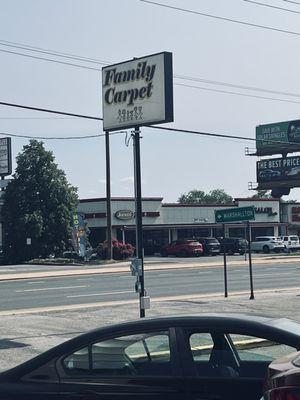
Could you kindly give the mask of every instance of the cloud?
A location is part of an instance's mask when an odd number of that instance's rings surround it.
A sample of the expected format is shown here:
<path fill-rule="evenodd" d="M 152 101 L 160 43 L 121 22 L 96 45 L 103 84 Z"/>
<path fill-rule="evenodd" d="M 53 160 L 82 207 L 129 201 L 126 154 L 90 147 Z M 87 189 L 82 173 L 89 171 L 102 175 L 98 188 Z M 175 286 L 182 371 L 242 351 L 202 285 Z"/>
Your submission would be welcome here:
<path fill-rule="evenodd" d="M 123 178 L 122 179 L 121 177 L 120 182 L 127 183 L 134 183 L 134 176 L 128 176 Z M 143 178 L 142 180 L 142 184 L 145 184 L 145 182 Z"/>
<path fill-rule="evenodd" d="M 129 183 L 133 183 L 134 181 L 134 176 L 129 176 L 125 177 L 119 180 L 122 182 L 127 183 L 127 182 Z"/>

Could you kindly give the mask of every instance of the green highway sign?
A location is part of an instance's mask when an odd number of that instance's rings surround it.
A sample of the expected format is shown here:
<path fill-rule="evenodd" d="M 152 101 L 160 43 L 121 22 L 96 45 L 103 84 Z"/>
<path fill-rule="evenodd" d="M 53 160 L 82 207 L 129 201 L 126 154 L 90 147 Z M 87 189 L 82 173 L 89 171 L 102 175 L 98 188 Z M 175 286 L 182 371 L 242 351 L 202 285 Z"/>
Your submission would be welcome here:
<path fill-rule="evenodd" d="M 227 209 L 217 210 L 215 210 L 215 219 L 216 223 L 221 223 L 234 222 L 243 221 L 254 220 L 255 218 L 255 210 L 253 206 L 248 206 L 250 207 L 239 207 Z"/>

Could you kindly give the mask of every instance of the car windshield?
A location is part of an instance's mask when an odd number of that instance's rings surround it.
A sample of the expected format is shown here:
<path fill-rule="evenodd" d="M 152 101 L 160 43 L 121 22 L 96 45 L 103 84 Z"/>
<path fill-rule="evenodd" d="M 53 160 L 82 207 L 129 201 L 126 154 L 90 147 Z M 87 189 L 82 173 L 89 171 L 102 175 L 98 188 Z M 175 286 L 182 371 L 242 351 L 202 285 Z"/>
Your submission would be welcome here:
<path fill-rule="evenodd" d="M 207 238 L 207 243 L 210 244 L 219 244 L 218 240 L 214 238 L 209 238 L 208 240 Z"/>

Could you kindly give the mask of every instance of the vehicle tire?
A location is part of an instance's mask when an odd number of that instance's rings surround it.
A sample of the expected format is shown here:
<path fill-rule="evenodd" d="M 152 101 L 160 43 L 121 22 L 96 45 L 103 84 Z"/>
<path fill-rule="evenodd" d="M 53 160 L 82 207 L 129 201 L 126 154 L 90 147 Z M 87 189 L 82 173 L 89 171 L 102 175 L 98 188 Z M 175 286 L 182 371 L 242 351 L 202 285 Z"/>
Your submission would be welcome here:
<path fill-rule="evenodd" d="M 232 250 L 228 250 L 227 253 L 229 255 L 234 255 L 234 251 Z"/>
<path fill-rule="evenodd" d="M 281 251 L 281 249 L 274 249 L 275 254 L 276 253 L 280 253 Z"/>
<path fill-rule="evenodd" d="M 270 253 L 270 249 L 269 246 L 265 245 L 263 247 L 263 252 L 267 254 Z"/>
<path fill-rule="evenodd" d="M 239 252 L 240 255 L 244 255 L 245 253 L 245 251 L 241 250 Z"/>

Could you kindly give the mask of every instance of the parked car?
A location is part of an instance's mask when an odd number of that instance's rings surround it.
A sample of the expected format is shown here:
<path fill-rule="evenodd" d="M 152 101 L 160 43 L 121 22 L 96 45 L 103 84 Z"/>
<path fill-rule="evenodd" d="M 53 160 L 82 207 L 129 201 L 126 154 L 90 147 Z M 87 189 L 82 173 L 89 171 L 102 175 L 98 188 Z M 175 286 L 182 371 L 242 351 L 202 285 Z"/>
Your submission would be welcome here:
<path fill-rule="evenodd" d="M 268 375 L 265 384 L 265 392 L 262 400 L 300 400 L 300 352 L 296 353 L 293 353 L 287 356 L 282 357 L 272 362 L 269 366 L 268 371 Z"/>
<path fill-rule="evenodd" d="M 183 257 L 194 256 L 199 256 L 203 253 L 203 249 L 202 244 L 195 240 L 177 240 L 163 247 L 161 251 L 162 256 L 168 256 L 170 255 Z"/>
<path fill-rule="evenodd" d="M 211 399 L 226 400 L 259 400 L 263 393 L 263 383 L 269 364 L 280 354 L 287 354 L 300 348 L 300 325 L 292 320 L 249 315 L 223 314 L 212 313 L 199 316 L 176 316 L 147 319 L 99 328 L 63 343 L 10 370 L 0 374 L 0 400 L 25 400 L 68 399 L 88 400 L 97 399 L 116 400 L 148 399 L 181 400 Z"/>
<path fill-rule="evenodd" d="M 267 180 L 272 178 L 273 179 L 282 177 L 280 171 L 277 171 L 269 169 L 270 170 L 263 170 L 260 172 L 259 173 L 259 178 L 262 180 Z"/>
<path fill-rule="evenodd" d="M 279 238 L 277 238 L 274 236 L 259 236 L 261 237 L 256 237 L 251 243 L 251 249 L 255 252 L 260 252 L 269 253 L 273 251 L 278 253 L 284 250 L 285 248 L 283 241 Z"/>
<path fill-rule="evenodd" d="M 210 237 L 201 237 L 196 239 L 202 244 L 203 248 L 203 254 L 206 255 L 218 255 L 220 252 L 220 243 L 216 238 Z"/>
<path fill-rule="evenodd" d="M 229 254 L 234 255 L 232 254 L 238 253 L 241 255 L 245 254 L 246 251 L 247 253 L 247 248 L 248 244 L 247 240 L 246 240 L 242 238 L 235 238 L 232 237 L 228 238 L 220 238 L 219 240 L 221 247 L 221 253 L 223 253 L 225 248 L 226 253 Z"/>
<path fill-rule="evenodd" d="M 280 239 L 283 240 L 284 245 L 286 250 L 289 251 L 295 251 L 299 249 L 300 248 L 299 237 L 295 235 L 291 235 L 293 236 L 281 236 Z"/>

